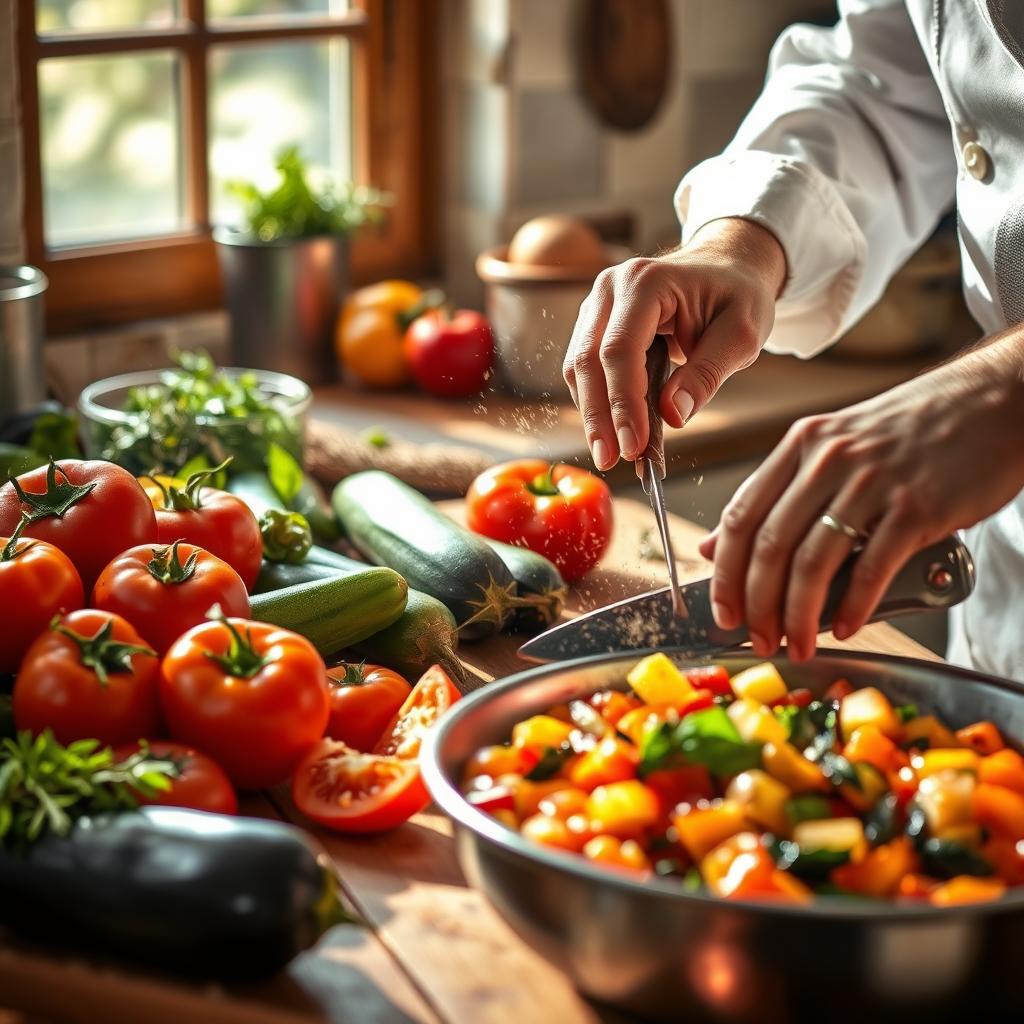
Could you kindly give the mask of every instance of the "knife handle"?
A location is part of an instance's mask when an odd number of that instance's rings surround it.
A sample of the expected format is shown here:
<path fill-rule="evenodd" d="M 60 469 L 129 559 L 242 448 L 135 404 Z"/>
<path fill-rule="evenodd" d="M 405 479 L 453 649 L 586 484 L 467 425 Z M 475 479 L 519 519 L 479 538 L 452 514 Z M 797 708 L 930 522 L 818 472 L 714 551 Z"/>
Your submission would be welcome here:
<path fill-rule="evenodd" d="M 948 608 L 965 599 L 973 591 L 975 579 L 973 561 L 967 548 L 954 534 L 917 552 L 897 573 L 871 618 L 872 622 L 882 621 L 907 613 Z M 849 585 L 852 571 L 858 555 L 854 554 L 841 568 L 831 583 L 820 623 L 822 631 L 831 628 L 836 613 Z"/>
<path fill-rule="evenodd" d="M 638 477 L 644 479 L 644 464 L 649 461 L 660 479 L 664 479 L 666 474 L 663 440 L 663 422 L 659 407 L 660 394 L 671 370 L 667 340 L 663 335 L 655 335 L 646 355 L 647 384 L 646 399 L 649 433 L 648 444 L 635 465 Z"/>

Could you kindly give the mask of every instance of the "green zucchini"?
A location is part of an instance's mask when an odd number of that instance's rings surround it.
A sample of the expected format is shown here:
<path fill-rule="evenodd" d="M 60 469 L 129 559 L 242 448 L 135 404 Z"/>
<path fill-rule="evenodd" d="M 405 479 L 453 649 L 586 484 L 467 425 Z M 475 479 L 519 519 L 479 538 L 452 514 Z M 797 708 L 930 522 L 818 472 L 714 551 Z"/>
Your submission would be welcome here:
<path fill-rule="evenodd" d="M 326 497 L 317 483 L 305 475 L 298 493 L 290 503 L 284 503 L 265 472 L 249 471 L 228 478 L 227 489 L 243 499 L 259 520 L 267 509 L 274 508 L 298 512 L 307 519 L 316 539 L 324 544 L 338 540 L 339 532 L 337 523 L 329 508 Z"/>
<path fill-rule="evenodd" d="M 549 627 L 557 621 L 562 611 L 567 591 L 567 586 L 557 567 L 547 558 L 527 548 L 511 545 L 484 537 L 484 541 L 497 553 L 516 580 L 518 597 L 510 625 L 512 631 L 525 632 L 535 632 Z"/>
<path fill-rule="evenodd" d="M 439 600 L 417 591 L 409 590 L 405 609 L 395 622 L 355 645 L 357 653 L 369 661 L 393 668 L 414 680 L 433 664 L 440 664 L 455 681 L 466 683 L 465 671 L 457 657 L 458 633 L 453 615 Z M 318 580 L 330 579 L 365 571 L 367 565 L 326 549 L 314 547 L 306 561 L 298 566 L 264 561 L 255 588 L 257 594 Z"/>
<path fill-rule="evenodd" d="M 407 603 L 407 583 L 398 573 L 386 568 L 366 568 L 362 572 L 297 583 L 279 590 L 251 596 L 252 617 L 292 630 L 308 638 L 322 655 L 328 656 L 357 643 L 392 624 L 402 615 Z"/>
<path fill-rule="evenodd" d="M 420 493 L 383 471 L 363 471 L 340 481 L 332 495 L 332 505 L 343 531 L 359 553 L 375 564 L 386 565 L 401 573 L 412 587 L 441 600 L 454 615 L 462 639 L 477 639 L 495 634 L 510 621 L 516 602 L 516 582 L 500 557 L 480 537 L 453 522 Z"/>

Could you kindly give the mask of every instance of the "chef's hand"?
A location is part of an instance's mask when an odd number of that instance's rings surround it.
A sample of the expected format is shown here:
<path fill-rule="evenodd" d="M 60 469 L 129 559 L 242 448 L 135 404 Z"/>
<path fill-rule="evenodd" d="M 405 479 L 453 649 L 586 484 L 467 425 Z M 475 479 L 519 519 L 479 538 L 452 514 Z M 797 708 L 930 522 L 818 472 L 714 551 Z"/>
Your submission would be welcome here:
<path fill-rule="evenodd" d="M 785 634 L 790 657 L 800 661 L 814 654 L 817 626 L 830 581 L 856 542 L 819 521 L 825 510 L 867 538 L 832 626 L 837 640 L 849 637 L 867 622 L 895 574 L 915 552 L 956 529 L 974 524 L 1007 504 L 1024 486 L 1024 329 L 1019 327 L 956 359 L 878 396 L 844 410 L 800 420 L 754 474 L 738 490 L 700 551 L 715 562 L 711 591 L 715 620 L 725 629 L 747 622 L 756 655 L 772 655 Z"/>
<path fill-rule="evenodd" d="M 611 469 L 620 457 L 634 461 L 646 448 L 648 436 L 645 355 L 656 333 L 667 336 L 673 361 L 684 363 L 667 380 L 660 397 L 660 413 L 669 424 L 678 428 L 708 401 L 727 377 L 754 362 L 773 325 L 775 301 L 786 278 L 785 254 L 773 234 L 751 221 L 723 218 L 703 226 L 684 247 L 657 258 L 636 258 L 602 272 L 582 305 L 563 366 L 564 377 L 581 412 L 594 463 L 600 471 Z"/>

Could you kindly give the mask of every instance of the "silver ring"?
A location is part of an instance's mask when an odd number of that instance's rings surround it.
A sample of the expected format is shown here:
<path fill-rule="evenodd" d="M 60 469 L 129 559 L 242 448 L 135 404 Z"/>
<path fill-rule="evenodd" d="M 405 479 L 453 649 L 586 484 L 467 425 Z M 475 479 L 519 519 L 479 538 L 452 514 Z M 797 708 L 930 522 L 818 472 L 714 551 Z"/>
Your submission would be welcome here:
<path fill-rule="evenodd" d="M 848 538 L 858 544 L 864 544 L 868 539 L 868 535 L 862 531 L 858 530 L 840 519 L 832 512 L 828 510 L 820 516 L 820 521 L 823 525 L 836 532 Z"/>

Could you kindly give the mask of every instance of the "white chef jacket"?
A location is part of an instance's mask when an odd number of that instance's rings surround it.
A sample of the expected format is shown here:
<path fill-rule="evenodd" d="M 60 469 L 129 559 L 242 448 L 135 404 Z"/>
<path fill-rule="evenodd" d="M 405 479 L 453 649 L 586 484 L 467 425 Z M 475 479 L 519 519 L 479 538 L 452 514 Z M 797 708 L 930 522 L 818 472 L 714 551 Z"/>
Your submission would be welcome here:
<path fill-rule="evenodd" d="M 840 22 L 832 29 L 800 25 L 788 29 L 773 48 L 765 89 L 724 153 L 695 167 L 682 179 L 675 198 L 685 243 L 703 224 L 721 217 L 740 216 L 763 224 L 777 236 L 785 250 L 789 272 L 767 348 L 808 358 L 827 347 L 875 303 L 892 275 L 929 235 L 942 214 L 956 203 L 966 300 L 972 313 L 987 334 L 1024 320 L 1024 2 L 1020 0 L 839 0 Z M 1024 682 L 1024 491 L 1000 512 L 965 533 L 978 570 L 975 594 L 953 612 L 949 658 L 955 662 Z"/>

